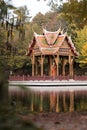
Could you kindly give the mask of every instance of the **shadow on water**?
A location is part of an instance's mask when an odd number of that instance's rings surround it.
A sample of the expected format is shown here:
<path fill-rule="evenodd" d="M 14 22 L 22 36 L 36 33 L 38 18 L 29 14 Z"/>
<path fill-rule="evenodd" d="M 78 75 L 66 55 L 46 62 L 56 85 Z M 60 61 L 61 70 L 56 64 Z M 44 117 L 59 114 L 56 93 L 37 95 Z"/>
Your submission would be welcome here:
<path fill-rule="evenodd" d="M 27 87 L 27 88 L 23 86 L 22 87 L 14 86 L 9 86 L 9 95 L 10 99 L 16 98 L 15 99 L 18 104 L 20 103 L 23 106 L 28 107 L 29 112 L 65 112 L 82 111 L 87 110 L 87 89 L 83 87 L 79 86 L 77 88 L 75 87 L 71 88 L 67 86 L 68 87 Z"/>

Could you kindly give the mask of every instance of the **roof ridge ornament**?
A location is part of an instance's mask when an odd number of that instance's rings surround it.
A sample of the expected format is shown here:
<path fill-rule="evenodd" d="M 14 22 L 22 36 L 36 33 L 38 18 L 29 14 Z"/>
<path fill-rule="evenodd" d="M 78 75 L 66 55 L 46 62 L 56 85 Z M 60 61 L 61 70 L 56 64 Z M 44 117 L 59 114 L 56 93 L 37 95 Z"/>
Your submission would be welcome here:
<path fill-rule="evenodd" d="M 38 35 L 35 31 L 34 34 L 34 36 L 37 36 Z"/>
<path fill-rule="evenodd" d="M 64 30 L 64 29 L 62 29 L 61 32 L 62 35 Z"/>
<path fill-rule="evenodd" d="M 59 31 L 61 31 L 61 25 L 58 30 Z"/>
<path fill-rule="evenodd" d="M 67 32 L 65 32 L 64 35 L 67 36 L 68 36 Z"/>
<path fill-rule="evenodd" d="M 44 27 L 43 30 L 44 35 L 47 31 Z"/>

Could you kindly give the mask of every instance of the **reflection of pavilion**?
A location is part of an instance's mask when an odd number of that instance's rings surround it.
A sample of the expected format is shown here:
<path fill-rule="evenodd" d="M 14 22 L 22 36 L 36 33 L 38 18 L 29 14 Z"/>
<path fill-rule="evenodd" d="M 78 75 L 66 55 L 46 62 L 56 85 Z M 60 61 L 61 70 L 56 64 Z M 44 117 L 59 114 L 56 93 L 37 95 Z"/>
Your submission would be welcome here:
<path fill-rule="evenodd" d="M 87 108 L 86 103 L 87 105 L 87 88 L 83 89 L 82 85 L 80 89 L 77 88 L 80 86 L 72 88 L 69 89 L 67 85 L 67 90 L 66 87 L 59 87 L 61 88 L 57 87 L 56 88 L 54 87 L 38 87 L 23 89 L 21 87 L 15 86 L 10 86 L 9 89 L 9 96 L 12 100 L 12 97 L 14 97 L 18 100 L 16 101 L 21 101 L 24 105 L 24 106 L 28 107 L 28 110 L 34 112 L 32 111 L 37 112 L 45 112 L 43 113 L 48 112 L 69 112 L 67 111 L 71 112 L 75 110 L 79 111 L 86 110 Z"/>
<path fill-rule="evenodd" d="M 28 51 L 27 55 L 31 57 L 32 65 L 32 76 L 38 76 L 36 75 L 45 76 L 43 75 L 56 76 L 62 75 L 64 76 L 68 74 L 69 74 L 70 77 L 73 77 L 73 61 L 74 57 L 78 55 L 78 54 L 74 45 L 70 37 L 68 37 L 67 33 L 62 34 L 64 33 L 59 29 L 59 30 L 54 32 L 50 32 L 44 29 L 43 30 L 43 35 L 39 35 L 35 33 L 34 34 L 32 42 L 29 45 Z M 55 68 L 53 71 L 53 62 L 55 64 Z"/>

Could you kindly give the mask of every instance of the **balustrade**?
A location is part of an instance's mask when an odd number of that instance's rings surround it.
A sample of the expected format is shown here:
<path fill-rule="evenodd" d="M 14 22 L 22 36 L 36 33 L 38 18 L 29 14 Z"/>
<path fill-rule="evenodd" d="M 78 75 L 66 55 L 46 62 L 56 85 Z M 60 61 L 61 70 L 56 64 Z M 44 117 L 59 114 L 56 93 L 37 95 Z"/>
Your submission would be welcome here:
<path fill-rule="evenodd" d="M 21 76 L 19 75 L 16 76 L 15 74 L 14 76 L 10 76 L 9 79 L 11 81 L 24 81 L 35 80 L 39 80 L 37 81 L 42 80 L 61 80 L 59 81 L 64 80 L 68 80 L 71 78 L 67 75 L 68 76 L 60 76 L 62 75 L 58 76 L 54 76 L 56 77 L 50 76 L 32 76 L 26 75 L 28 76 L 24 75 Z M 75 75 L 73 78 L 74 80 L 78 80 L 82 81 L 87 80 L 87 76 L 84 75 L 80 76 Z"/>

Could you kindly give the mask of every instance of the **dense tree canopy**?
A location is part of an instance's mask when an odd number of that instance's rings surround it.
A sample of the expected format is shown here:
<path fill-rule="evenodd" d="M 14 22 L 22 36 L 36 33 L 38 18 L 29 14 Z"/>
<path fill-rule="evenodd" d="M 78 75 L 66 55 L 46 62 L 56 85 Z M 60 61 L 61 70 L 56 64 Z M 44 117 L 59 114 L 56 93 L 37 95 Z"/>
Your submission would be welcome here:
<path fill-rule="evenodd" d="M 58 1 L 56 5 L 55 2 L 51 5 L 51 7 L 54 3 L 56 7 L 56 10 L 55 7 L 51 9 L 54 9 L 54 11 L 58 10 L 56 11 L 61 12 L 63 13 L 63 17 L 67 20 L 68 20 L 69 24 L 72 22 L 74 25 L 75 23 L 78 28 L 83 28 L 86 23 L 87 25 L 87 0 L 69 0 L 63 3 L 59 6 L 57 5 L 59 4 Z"/>
<path fill-rule="evenodd" d="M 87 26 L 85 26 L 82 30 L 78 31 L 77 32 L 76 45 L 77 49 L 79 52 L 79 56 L 77 60 L 78 64 L 79 62 L 81 67 L 86 67 L 87 69 Z"/>
<path fill-rule="evenodd" d="M 26 26 L 30 23 L 29 22 L 27 19 L 27 25 L 26 24 L 26 14 L 25 14 L 21 16 L 22 22 L 19 18 L 17 14 L 16 22 L 14 17 L 11 18 L 7 16 L 9 16 L 8 10 L 11 9 L 18 10 L 12 6 L 7 2 L 6 2 L 3 0 L 1 0 L 0 3 L 0 100 L 2 101 L 6 101 L 7 103 L 8 91 L 8 86 L 7 82 L 9 77 L 10 71 L 22 68 L 25 66 L 23 65 L 27 65 L 27 60 L 26 53 L 27 45 L 29 40 L 28 38 L 28 34 L 29 32 L 27 30 L 27 33 L 25 32 L 26 28 L 28 29 L 28 27 Z M 22 7 L 23 11 L 21 14 L 26 12 L 28 8 Z M 24 37 L 24 33 L 26 33 L 26 38 Z M 29 64 L 29 59 L 28 62 Z M 21 34 L 21 38 L 20 36 Z"/>

